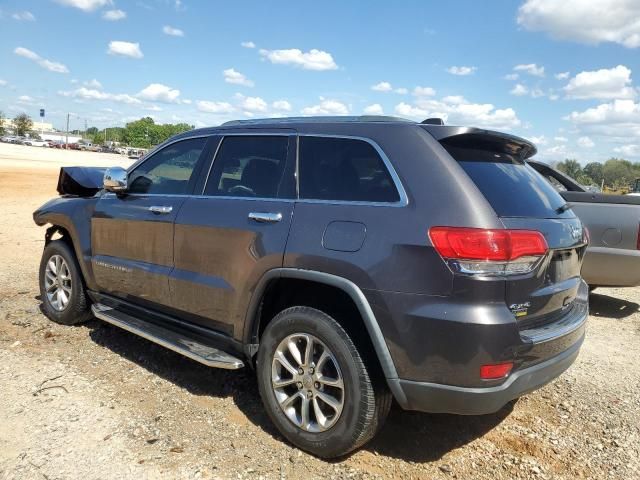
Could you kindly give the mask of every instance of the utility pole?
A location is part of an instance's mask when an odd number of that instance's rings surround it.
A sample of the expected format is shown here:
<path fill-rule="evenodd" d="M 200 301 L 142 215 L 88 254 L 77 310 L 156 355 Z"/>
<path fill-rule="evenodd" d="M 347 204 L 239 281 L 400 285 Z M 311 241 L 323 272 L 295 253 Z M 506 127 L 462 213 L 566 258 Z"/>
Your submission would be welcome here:
<path fill-rule="evenodd" d="M 67 114 L 66 129 L 66 134 L 65 149 L 68 149 L 68 145 L 69 129 L 69 121 L 70 113 Z"/>

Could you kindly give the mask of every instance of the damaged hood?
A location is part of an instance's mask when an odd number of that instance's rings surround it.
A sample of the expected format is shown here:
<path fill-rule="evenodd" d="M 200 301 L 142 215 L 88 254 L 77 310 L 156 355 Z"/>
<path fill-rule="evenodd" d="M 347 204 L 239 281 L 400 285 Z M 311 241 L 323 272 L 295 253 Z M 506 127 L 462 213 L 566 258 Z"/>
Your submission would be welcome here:
<path fill-rule="evenodd" d="M 103 188 L 103 179 L 106 168 L 98 167 L 61 167 L 57 186 L 57 190 L 60 195 L 69 195 L 85 197 L 90 197 L 94 195 Z"/>

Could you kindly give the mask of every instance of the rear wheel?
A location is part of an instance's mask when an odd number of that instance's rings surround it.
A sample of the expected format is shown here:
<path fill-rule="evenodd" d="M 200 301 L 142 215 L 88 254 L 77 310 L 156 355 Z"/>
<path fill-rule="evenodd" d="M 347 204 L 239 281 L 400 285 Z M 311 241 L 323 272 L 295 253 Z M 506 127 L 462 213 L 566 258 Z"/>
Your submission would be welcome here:
<path fill-rule="evenodd" d="M 257 371 L 260 394 L 270 417 L 279 430 L 291 443 L 315 455 L 326 458 L 341 456 L 361 446 L 373 437 L 386 418 L 391 402 L 391 395 L 382 381 L 372 377 L 354 343 L 342 327 L 330 316 L 316 309 L 305 307 L 291 307 L 281 312 L 269 323 L 262 337 L 257 362 Z"/>
<path fill-rule="evenodd" d="M 65 325 L 71 325 L 83 322 L 91 318 L 90 306 L 86 294 L 81 272 L 75 256 L 68 244 L 61 240 L 53 240 L 44 249 L 39 271 L 39 279 L 41 299 L 46 316 L 55 322 Z"/>

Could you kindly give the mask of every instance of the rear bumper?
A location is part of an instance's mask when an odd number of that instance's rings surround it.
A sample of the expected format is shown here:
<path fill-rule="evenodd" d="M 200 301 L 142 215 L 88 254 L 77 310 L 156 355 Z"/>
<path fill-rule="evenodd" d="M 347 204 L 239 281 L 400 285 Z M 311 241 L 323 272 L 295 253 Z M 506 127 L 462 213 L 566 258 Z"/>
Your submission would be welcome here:
<path fill-rule="evenodd" d="M 588 284 L 594 286 L 607 286 L 628 287 L 640 285 L 640 250 L 635 250 L 600 247 L 588 247 L 583 264 L 581 275 Z"/>
<path fill-rule="evenodd" d="M 497 386 L 482 388 L 461 387 L 424 382 L 420 382 L 398 379 L 398 386 L 404 396 L 403 409 L 414 410 L 435 413 L 449 413 L 465 415 L 477 415 L 493 413 L 499 410 L 510 401 L 539 388 L 550 382 L 570 367 L 577 357 L 584 338 L 584 332 L 579 340 L 569 348 L 556 356 L 527 368 L 515 371 L 503 384 Z"/>

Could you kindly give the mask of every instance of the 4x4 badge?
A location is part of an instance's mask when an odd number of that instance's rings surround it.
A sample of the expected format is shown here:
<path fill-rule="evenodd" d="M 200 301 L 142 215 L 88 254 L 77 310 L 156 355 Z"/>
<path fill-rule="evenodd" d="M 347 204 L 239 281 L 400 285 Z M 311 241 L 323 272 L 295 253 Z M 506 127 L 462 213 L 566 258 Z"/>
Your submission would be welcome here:
<path fill-rule="evenodd" d="M 520 317 L 525 316 L 528 314 L 528 309 L 530 306 L 530 302 L 526 302 L 524 303 L 512 304 L 509 308 L 516 317 Z"/>

